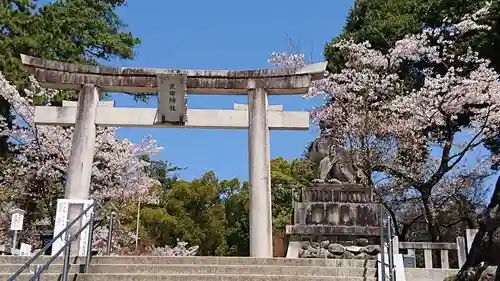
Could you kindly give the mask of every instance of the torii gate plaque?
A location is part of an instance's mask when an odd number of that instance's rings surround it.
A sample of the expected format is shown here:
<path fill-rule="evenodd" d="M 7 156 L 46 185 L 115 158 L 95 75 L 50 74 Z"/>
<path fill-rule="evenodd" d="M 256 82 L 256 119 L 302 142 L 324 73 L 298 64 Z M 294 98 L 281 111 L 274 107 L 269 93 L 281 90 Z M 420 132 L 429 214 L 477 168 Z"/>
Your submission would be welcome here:
<path fill-rule="evenodd" d="M 117 68 L 64 63 L 21 55 L 22 63 L 36 78 L 42 86 L 48 88 L 81 91 L 76 106 L 50 107 L 36 107 L 35 120 L 36 124 L 76 126 L 72 143 L 65 194 L 65 199 L 85 200 L 89 199 L 89 190 L 96 130 L 96 125 L 124 127 L 171 127 L 206 128 L 249 129 L 250 241 L 250 256 L 268 258 L 272 257 L 272 240 L 269 129 L 294 130 L 307 130 L 309 126 L 309 112 L 283 112 L 281 106 L 267 106 L 267 95 L 286 95 L 307 93 L 311 81 L 321 79 L 326 68 L 326 62 L 318 63 L 295 69 L 245 70 L 241 71 L 217 70 L 179 70 L 136 68 Z M 248 95 L 248 105 L 235 105 L 235 110 L 209 110 L 187 109 L 186 94 L 225 95 Z M 101 92 L 159 93 L 158 109 L 144 108 L 115 108 L 104 102 L 99 102 L 99 96 Z"/>

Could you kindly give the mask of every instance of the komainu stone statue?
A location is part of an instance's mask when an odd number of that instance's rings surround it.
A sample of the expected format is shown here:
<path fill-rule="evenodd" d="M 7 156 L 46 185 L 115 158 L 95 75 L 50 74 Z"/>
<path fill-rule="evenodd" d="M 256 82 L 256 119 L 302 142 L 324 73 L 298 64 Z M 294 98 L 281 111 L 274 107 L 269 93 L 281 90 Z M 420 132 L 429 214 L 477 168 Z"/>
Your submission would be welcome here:
<path fill-rule="evenodd" d="M 366 184 L 366 177 L 363 172 L 354 162 L 349 152 L 344 147 L 340 146 L 334 138 L 332 138 L 332 127 L 328 122 L 320 121 L 321 134 L 316 140 L 312 142 L 308 150 L 308 157 L 315 167 L 316 173 L 316 179 L 312 182 L 319 183 L 349 183 Z"/>
<path fill-rule="evenodd" d="M 320 122 L 321 134 L 310 146 L 308 152 L 308 158 L 315 166 L 316 178 L 310 186 L 303 187 L 299 201 L 294 203 L 293 209 L 292 224 L 286 226 L 286 233 L 289 237 L 287 258 L 376 259 L 380 249 L 381 221 L 380 217 L 382 205 L 373 201 L 373 191 L 371 186 L 367 184 L 367 178 L 360 168 L 355 164 L 349 152 L 336 141 L 334 127 L 325 122 Z"/>

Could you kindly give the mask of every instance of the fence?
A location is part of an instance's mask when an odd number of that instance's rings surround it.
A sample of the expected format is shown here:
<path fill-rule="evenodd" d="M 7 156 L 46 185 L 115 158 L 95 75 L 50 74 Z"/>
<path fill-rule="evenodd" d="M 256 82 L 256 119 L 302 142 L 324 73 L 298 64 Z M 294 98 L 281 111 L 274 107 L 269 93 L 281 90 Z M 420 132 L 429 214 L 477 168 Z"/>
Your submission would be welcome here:
<path fill-rule="evenodd" d="M 467 253 L 471 245 L 477 230 L 466 230 L 467 244 L 466 242 L 466 238 L 458 236 L 455 243 L 422 242 L 399 242 L 397 236 L 393 238 L 393 250 L 395 254 L 399 254 L 401 249 L 409 252 L 404 258 L 414 259 L 414 267 L 416 267 L 415 257 L 416 259 L 415 250 L 423 250 L 424 255 L 424 268 L 429 269 L 435 268 L 450 269 L 450 260 L 449 262 L 450 251 L 456 252 L 458 261 L 458 269 L 465 263 Z M 433 262 L 433 251 L 439 251 L 440 261 L 441 267 L 434 267 Z"/>

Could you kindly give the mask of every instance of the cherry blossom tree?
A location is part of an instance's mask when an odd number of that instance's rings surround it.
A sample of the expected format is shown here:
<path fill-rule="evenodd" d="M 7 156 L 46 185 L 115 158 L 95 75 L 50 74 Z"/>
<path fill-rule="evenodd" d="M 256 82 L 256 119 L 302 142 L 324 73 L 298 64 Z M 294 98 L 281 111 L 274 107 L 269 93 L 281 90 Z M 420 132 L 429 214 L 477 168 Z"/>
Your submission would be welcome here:
<path fill-rule="evenodd" d="M 121 224 L 120 218 L 114 222 L 114 226 L 111 244 L 111 255 L 126 255 L 131 254 L 131 247 L 135 242 L 135 234 L 132 230 Z M 107 222 L 104 218 L 101 222 L 101 225 L 97 226 L 94 231 L 93 247 L 92 249 L 97 251 L 98 255 L 105 255 L 106 253 L 108 241 L 108 227 Z"/>
<path fill-rule="evenodd" d="M 359 44 L 344 40 L 333 45 L 344 66 L 339 72 L 325 74 L 325 78 L 314 83 L 307 97 L 322 96 L 325 100 L 325 104 L 312 110 L 314 120 L 328 120 L 336 132 L 334 137 L 352 152 L 359 164 L 370 177 L 370 184 L 376 187 L 395 221 L 398 216 L 389 203 L 393 200 L 406 203 L 403 209 L 416 211 L 414 218 L 423 218 L 431 240 L 436 241 L 442 238 L 438 220 L 439 213 L 454 200 L 448 196 L 452 190 L 454 195 L 465 194 L 490 174 L 484 167 L 488 160 L 476 151 L 487 139 L 498 136 L 500 128 L 500 86 L 497 72 L 491 67 L 488 60 L 480 58 L 477 52 L 460 44 L 464 38 L 491 27 L 481 23 L 483 18 L 488 15 L 489 4 L 475 13 L 464 17 L 457 23 L 445 22 L 439 28 L 424 28 L 419 34 L 409 35 L 395 43 L 393 47 L 384 52 L 371 48 L 369 41 Z M 302 54 L 280 53 L 272 53 L 271 64 L 281 67 L 294 67 L 306 63 Z M 469 180 L 461 181 L 465 175 L 470 175 Z"/>
<path fill-rule="evenodd" d="M 22 95 L 6 79 L 0 72 L 0 95 L 10 103 L 14 117 L 13 127 L 9 129 L 6 125 L 5 120 L 0 120 L 0 135 L 7 135 L 11 141 L 11 150 L 14 156 L 4 165 L 5 169 L 0 172 L 0 186 L 9 191 L 7 201 L 11 201 L 27 212 L 25 221 L 34 225 L 39 224 L 53 225 L 54 219 L 55 206 L 57 199 L 63 197 L 64 187 L 73 133 L 73 127 L 43 126 L 34 124 L 34 104 L 50 105 L 50 101 L 57 95 L 58 91 L 43 89 L 32 77 L 30 85 Z M 91 183 L 91 197 L 99 202 L 103 202 L 111 199 L 115 203 L 127 204 L 140 198 L 142 202 L 154 203 L 156 199 L 154 188 L 155 180 L 150 178 L 146 170 L 149 162 L 143 160 L 140 156 L 158 153 L 162 148 L 149 136 L 145 137 L 140 143 L 136 144 L 126 139 L 118 139 L 115 128 L 98 128 Z M 26 239 L 39 240 L 34 231 L 26 231 Z M 3 221 L 1 226 L 5 231 L 6 226 Z"/>
<path fill-rule="evenodd" d="M 183 242 L 178 239 L 177 240 L 177 246 L 173 247 L 167 245 L 163 247 L 155 247 L 152 251 L 152 255 L 155 256 L 194 256 L 198 253 L 199 247 L 200 246 L 195 246 L 187 247 L 188 243 L 187 242 Z"/>

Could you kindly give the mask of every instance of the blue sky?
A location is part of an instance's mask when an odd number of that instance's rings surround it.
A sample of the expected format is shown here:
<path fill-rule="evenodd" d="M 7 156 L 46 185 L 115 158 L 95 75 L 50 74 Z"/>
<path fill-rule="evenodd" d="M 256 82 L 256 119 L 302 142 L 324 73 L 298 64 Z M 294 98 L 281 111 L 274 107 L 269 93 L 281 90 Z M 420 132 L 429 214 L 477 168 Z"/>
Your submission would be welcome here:
<path fill-rule="evenodd" d="M 287 34 L 297 43 L 299 50 L 317 62 L 323 60 L 323 48 L 326 42 L 342 30 L 348 11 L 352 4 L 353 0 L 338 0 L 334 1 L 318 0 L 313 2 L 290 0 L 277 0 L 269 1 L 257 0 L 245 2 L 221 0 L 203 1 L 130 0 L 128 6 L 118 9 L 122 20 L 129 25 L 127 29 L 142 40 L 142 44 L 136 48 L 137 56 L 133 61 L 111 61 L 110 65 L 117 66 L 185 69 L 246 69 L 271 68 L 267 61 L 273 51 L 292 51 L 287 38 Z M 227 179 L 237 177 L 243 180 L 248 179 L 248 130 L 159 129 L 120 128 L 119 136 L 138 142 L 144 135 L 151 134 L 166 149 L 156 158 L 167 160 L 176 165 L 188 168 L 180 174 L 185 180 L 200 177 L 204 172 L 214 170 L 219 179 Z M 299 158 L 309 141 L 313 140 L 318 133 L 315 125 L 308 131 L 271 131 L 271 158 L 282 156 L 286 159 Z M 205 96 L 189 95 L 189 108 L 218 109 L 232 109 L 233 103 L 247 103 L 247 96 Z M 284 110 L 293 111 L 308 110 L 319 101 L 303 99 L 299 96 L 270 97 L 270 104 L 284 104 Z M 117 93 L 113 97 L 118 107 L 156 107 L 156 103 L 153 99 L 147 104 L 135 102 L 132 97 Z"/>

